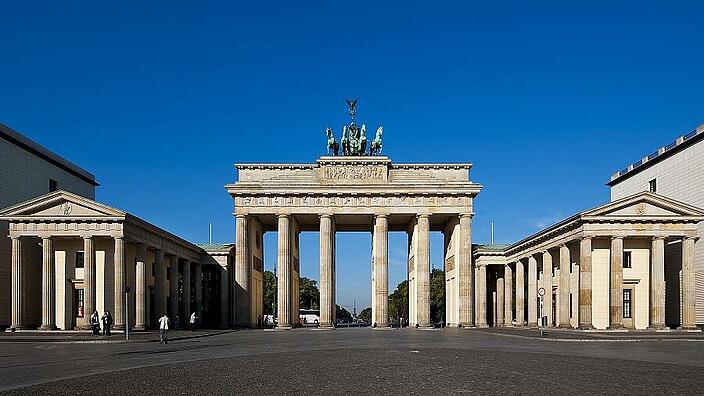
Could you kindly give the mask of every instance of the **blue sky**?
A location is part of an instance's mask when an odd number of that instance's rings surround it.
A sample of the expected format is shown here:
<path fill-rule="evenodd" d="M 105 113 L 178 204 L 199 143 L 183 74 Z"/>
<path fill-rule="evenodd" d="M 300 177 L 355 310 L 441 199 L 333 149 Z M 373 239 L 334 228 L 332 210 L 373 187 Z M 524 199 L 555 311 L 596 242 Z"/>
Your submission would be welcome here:
<path fill-rule="evenodd" d="M 473 162 L 472 179 L 486 186 L 477 200 L 472 236 L 476 242 L 488 242 L 490 221 L 496 222 L 496 242 L 511 242 L 578 211 L 609 201 L 608 189 L 603 185 L 612 173 L 704 122 L 704 31 L 701 27 L 702 2 L 522 2 L 484 2 L 380 4 L 376 2 L 300 3 L 248 2 L 119 2 L 22 2 L 0 3 L 0 121 L 97 174 L 99 200 L 131 212 L 194 242 L 207 241 L 209 221 L 217 241 L 234 240 L 231 200 L 222 186 L 235 180 L 234 162 L 311 162 L 324 152 L 326 125 L 339 129 L 346 121 L 344 97 L 360 96 L 357 119 L 370 125 L 385 125 L 385 152 L 396 162 Z M 338 237 L 338 304 L 362 307 L 369 303 L 369 234 L 344 234 Z M 390 289 L 404 277 L 406 235 L 393 233 L 390 238 Z M 317 279 L 318 235 L 305 233 L 301 239 L 303 275 Z M 267 236 L 266 267 L 275 265 L 275 233 Z M 441 238 L 432 236 L 433 262 L 440 263 Z"/>

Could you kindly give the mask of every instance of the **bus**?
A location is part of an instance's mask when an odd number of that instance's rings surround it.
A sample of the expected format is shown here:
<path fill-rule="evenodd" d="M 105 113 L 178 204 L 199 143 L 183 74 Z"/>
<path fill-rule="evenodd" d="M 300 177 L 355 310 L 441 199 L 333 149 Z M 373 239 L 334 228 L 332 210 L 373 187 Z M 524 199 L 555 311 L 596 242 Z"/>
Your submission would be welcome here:
<path fill-rule="evenodd" d="M 299 319 L 300 323 L 304 326 L 312 326 L 310 325 L 317 326 L 319 323 L 320 317 L 320 313 L 318 309 L 299 309 Z"/>

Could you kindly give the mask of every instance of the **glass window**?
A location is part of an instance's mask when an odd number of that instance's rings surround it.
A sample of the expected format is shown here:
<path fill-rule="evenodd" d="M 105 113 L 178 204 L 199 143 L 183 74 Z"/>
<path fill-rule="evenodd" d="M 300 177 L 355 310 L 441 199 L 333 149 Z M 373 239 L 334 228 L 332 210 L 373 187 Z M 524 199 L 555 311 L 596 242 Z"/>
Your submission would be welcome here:
<path fill-rule="evenodd" d="M 49 192 L 53 192 L 58 190 L 58 183 L 56 180 L 50 179 L 49 180 Z"/>
<path fill-rule="evenodd" d="M 628 251 L 627 251 L 623 253 L 623 268 L 632 268 L 632 252 Z"/>
<path fill-rule="evenodd" d="M 649 181 L 649 191 L 653 193 L 656 193 L 657 191 L 657 184 L 656 179 L 653 179 Z"/>
<path fill-rule="evenodd" d="M 631 299 L 632 291 L 631 289 L 624 289 L 623 292 L 623 318 L 628 318 L 628 319 L 632 318 L 631 307 L 632 309 L 632 303 Z"/>
<path fill-rule="evenodd" d="M 82 251 L 77 251 L 75 257 L 76 261 L 75 262 L 75 267 L 78 268 L 84 268 L 84 252 Z"/>

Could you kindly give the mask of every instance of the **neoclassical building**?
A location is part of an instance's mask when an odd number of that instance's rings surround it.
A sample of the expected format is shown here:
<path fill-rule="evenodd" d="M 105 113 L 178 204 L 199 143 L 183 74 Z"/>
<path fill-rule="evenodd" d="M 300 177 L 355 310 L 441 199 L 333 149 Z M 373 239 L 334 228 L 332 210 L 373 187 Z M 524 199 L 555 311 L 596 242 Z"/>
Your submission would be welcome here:
<path fill-rule="evenodd" d="M 204 325 L 212 327 L 229 327 L 231 302 L 228 269 L 232 261 L 232 245 L 195 245 L 130 214 L 75 194 L 59 190 L 29 200 L 0 211 L 0 220 L 8 223 L 11 242 L 11 326 L 16 329 L 89 329 L 88 319 L 93 311 L 113 313 L 115 330 L 124 329 L 127 321 L 131 329 L 140 330 L 155 326 L 157 318 L 166 313 L 172 318 L 180 317 L 183 324 L 194 310 Z M 42 247 L 38 253 L 34 246 Z"/>

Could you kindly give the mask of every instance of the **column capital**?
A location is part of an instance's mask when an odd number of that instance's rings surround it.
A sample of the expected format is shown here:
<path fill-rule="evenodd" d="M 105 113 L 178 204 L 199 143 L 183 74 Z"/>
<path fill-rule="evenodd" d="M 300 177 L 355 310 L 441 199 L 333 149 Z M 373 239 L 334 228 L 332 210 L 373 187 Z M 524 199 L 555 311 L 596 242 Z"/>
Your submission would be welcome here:
<path fill-rule="evenodd" d="M 387 213 L 376 213 L 374 214 L 375 218 L 387 218 L 389 214 Z"/>
<path fill-rule="evenodd" d="M 668 237 L 659 235 L 657 236 L 652 237 L 653 242 L 654 241 L 659 240 L 664 240 Z"/>
<path fill-rule="evenodd" d="M 622 236 L 611 236 L 611 240 L 622 240 L 625 238 Z"/>
<path fill-rule="evenodd" d="M 84 235 L 81 237 L 85 240 L 91 240 L 93 239 L 93 235 Z"/>
<path fill-rule="evenodd" d="M 699 238 L 695 236 L 685 236 L 681 239 L 686 240 L 692 240 L 696 242 Z"/>
<path fill-rule="evenodd" d="M 239 213 L 234 216 L 238 219 L 243 219 L 247 217 L 247 215 L 240 213 Z"/>
<path fill-rule="evenodd" d="M 278 219 L 287 218 L 287 220 L 290 216 L 290 213 L 285 213 L 281 212 L 276 214 Z"/>
<path fill-rule="evenodd" d="M 328 213 L 324 213 L 319 215 L 320 218 L 332 218 L 333 216 L 332 214 Z"/>
<path fill-rule="evenodd" d="M 429 218 L 430 216 L 430 214 L 428 213 L 420 213 L 415 216 L 418 218 Z"/>
<path fill-rule="evenodd" d="M 467 218 L 472 219 L 474 215 L 474 213 L 460 213 L 459 216 L 459 218 Z"/>
<path fill-rule="evenodd" d="M 594 238 L 591 236 L 582 236 L 580 239 L 584 241 L 587 240 L 591 240 Z"/>

